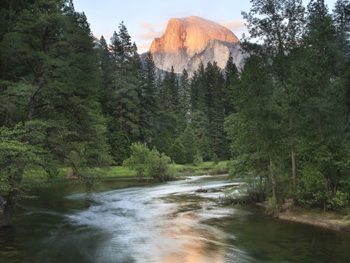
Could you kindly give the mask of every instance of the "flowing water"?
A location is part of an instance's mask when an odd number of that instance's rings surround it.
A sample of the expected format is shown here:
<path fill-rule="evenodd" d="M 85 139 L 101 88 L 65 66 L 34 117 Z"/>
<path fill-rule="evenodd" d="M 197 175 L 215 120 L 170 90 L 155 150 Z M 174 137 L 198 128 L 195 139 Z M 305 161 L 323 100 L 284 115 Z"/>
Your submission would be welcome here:
<path fill-rule="evenodd" d="M 78 187 L 73 188 L 66 182 L 57 183 L 35 190 L 40 199 L 34 200 L 23 200 L 19 202 L 15 228 L 0 230 L 0 262 L 12 263 L 17 262 L 115 262 L 119 263 L 146 262 L 216 263 L 231 262 L 350 262 L 350 236 L 346 234 L 302 224 L 272 219 L 254 206 L 244 206 L 239 209 L 220 205 L 217 200 L 224 190 L 234 187 L 237 183 L 224 180 L 225 176 L 199 176 L 184 180 L 154 185 L 140 185 L 135 180 L 117 179 L 103 181 L 101 186 L 106 190 L 88 196 Z M 207 189 L 208 193 L 195 193 L 199 187 Z"/>

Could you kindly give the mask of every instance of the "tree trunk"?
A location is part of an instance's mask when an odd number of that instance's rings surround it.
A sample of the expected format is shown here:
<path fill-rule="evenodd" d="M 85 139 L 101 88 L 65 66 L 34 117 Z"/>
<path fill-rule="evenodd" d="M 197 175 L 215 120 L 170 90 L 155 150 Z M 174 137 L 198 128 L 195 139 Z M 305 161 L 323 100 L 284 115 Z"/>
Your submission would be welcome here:
<path fill-rule="evenodd" d="M 293 190 L 293 205 L 297 205 L 296 192 L 297 188 L 296 183 L 296 168 L 295 157 L 294 138 L 293 124 L 292 115 L 291 111 L 289 111 L 289 120 L 290 132 L 291 148 L 291 152 L 292 168 L 292 172 Z"/>

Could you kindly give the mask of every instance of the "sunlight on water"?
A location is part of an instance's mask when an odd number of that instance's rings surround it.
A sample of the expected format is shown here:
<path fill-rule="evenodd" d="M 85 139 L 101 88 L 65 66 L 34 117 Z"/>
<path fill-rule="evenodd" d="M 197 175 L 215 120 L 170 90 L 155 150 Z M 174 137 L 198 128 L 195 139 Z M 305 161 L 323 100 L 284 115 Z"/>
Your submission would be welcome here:
<path fill-rule="evenodd" d="M 217 198 L 229 189 L 235 191 L 236 182 L 225 180 L 225 176 L 197 176 L 184 180 L 150 185 L 138 183 L 134 180 L 118 179 L 102 181 L 102 187 L 110 190 L 90 195 L 82 194 L 83 189 L 72 188 L 67 182 L 56 183 L 47 188 L 35 189 L 35 193 L 42 197 L 36 200 L 24 200 L 20 202 L 16 219 L 16 227 L 0 232 L 0 262 L 13 263 L 21 262 L 70 263 L 82 262 L 103 263 L 178 263 L 272 263 L 277 262 L 290 263 L 349 262 L 350 254 L 350 235 L 307 225 L 273 219 L 254 206 L 247 205 L 237 208 L 221 205 Z M 199 188 L 209 190 L 207 192 L 196 193 Z"/>
<path fill-rule="evenodd" d="M 95 229 L 95 231 L 105 231 L 109 234 L 109 238 L 99 245 L 100 249 L 97 257 L 102 261 L 111 262 L 126 262 L 130 260 L 134 262 L 225 262 L 223 249 L 227 249 L 225 244 L 217 241 L 225 238 L 225 233 L 217 228 L 201 223 L 206 220 L 216 218 L 227 217 L 230 209 L 226 208 L 218 208 L 216 202 L 208 202 L 207 197 L 216 198 L 220 193 L 211 193 L 206 195 L 206 200 L 202 199 L 201 194 L 196 194 L 195 190 L 200 186 L 210 190 L 234 185 L 238 183 L 221 181 L 199 182 L 209 176 L 193 177 L 187 181 L 179 181 L 157 186 L 144 188 L 140 187 L 107 192 L 102 194 L 96 194 L 90 197 L 93 205 L 84 211 L 80 211 L 68 216 L 69 220 L 77 226 Z M 71 199 L 83 199 L 84 195 L 79 194 L 67 197 Z"/>

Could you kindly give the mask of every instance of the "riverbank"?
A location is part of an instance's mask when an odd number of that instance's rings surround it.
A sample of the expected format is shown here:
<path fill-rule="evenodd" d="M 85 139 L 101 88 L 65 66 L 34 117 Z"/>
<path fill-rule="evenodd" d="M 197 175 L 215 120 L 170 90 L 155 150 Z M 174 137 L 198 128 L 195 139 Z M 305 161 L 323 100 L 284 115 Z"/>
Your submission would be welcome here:
<path fill-rule="evenodd" d="M 350 217 L 339 214 L 332 211 L 325 212 L 318 210 L 309 210 L 305 208 L 299 207 L 293 208 L 292 203 L 287 203 L 282 207 L 281 211 L 272 213 L 271 216 L 278 219 L 285 220 L 302 223 L 339 231 L 350 233 Z M 266 211 L 270 211 L 269 202 L 265 200 L 264 202 L 256 203 L 256 205 L 266 210 Z"/>
<path fill-rule="evenodd" d="M 183 177 L 181 176 L 202 175 L 208 174 L 212 175 L 223 174 L 228 174 L 227 161 L 221 161 L 217 164 L 210 162 L 202 162 L 195 166 L 192 164 L 169 164 L 169 170 L 171 175 L 178 176 Z M 27 182 L 39 181 L 66 180 L 71 180 L 78 179 L 76 175 L 73 172 L 71 168 L 65 167 L 61 167 L 57 176 L 51 177 L 43 170 L 37 170 L 26 171 L 24 175 L 23 180 Z M 126 167 L 120 166 L 111 166 L 107 168 L 93 168 L 86 170 L 95 178 L 106 178 L 129 177 L 137 177 L 136 171 L 130 169 Z"/>

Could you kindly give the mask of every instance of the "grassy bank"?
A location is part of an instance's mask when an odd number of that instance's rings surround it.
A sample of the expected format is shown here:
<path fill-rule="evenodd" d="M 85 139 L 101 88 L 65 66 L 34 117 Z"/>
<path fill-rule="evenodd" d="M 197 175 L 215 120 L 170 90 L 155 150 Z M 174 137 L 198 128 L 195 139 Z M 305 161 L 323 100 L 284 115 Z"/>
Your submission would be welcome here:
<path fill-rule="evenodd" d="M 174 175 L 177 176 L 204 175 L 205 174 L 221 174 L 228 173 L 227 164 L 228 161 L 222 161 L 215 165 L 213 162 L 203 162 L 196 166 L 192 164 L 186 164 L 182 165 L 178 164 L 169 164 L 169 172 Z M 127 177 L 136 177 L 136 172 L 125 167 L 121 166 L 112 166 L 104 169 L 99 168 L 89 169 L 89 173 L 95 177 L 102 178 Z M 41 181 L 45 180 L 52 180 L 75 179 L 71 168 L 60 168 L 57 176 L 51 178 L 46 174 L 44 170 L 34 170 L 24 173 L 24 181 L 30 181 L 37 180 Z"/>
<path fill-rule="evenodd" d="M 171 164 L 169 169 L 173 169 L 175 174 L 182 175 L 200 175 L 211 174 L 211 175 L 218 174 L 223 174 L 228 173 L 228 170 L 227 165 L 228 161 L 222 161 L 217 164 L 216 164 L 212 162 L 203 162 L 198 165 L 199 166 L 195 166 L 192 164 L 186 164 L 182 165 L 176 164 Z"/>

